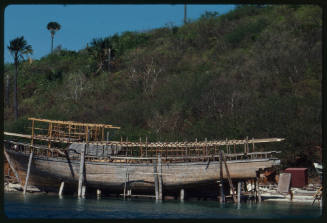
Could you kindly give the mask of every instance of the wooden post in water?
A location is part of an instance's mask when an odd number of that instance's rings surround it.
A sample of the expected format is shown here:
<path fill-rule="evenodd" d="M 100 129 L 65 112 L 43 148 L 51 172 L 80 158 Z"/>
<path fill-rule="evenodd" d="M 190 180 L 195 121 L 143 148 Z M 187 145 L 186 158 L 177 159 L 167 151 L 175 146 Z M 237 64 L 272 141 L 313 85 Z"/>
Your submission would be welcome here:
<path fill-rule="evenodd" d="M 236 204 L 237 201 L 235 195 L 235 193 L 234 186 L 233 186 L 231 178 L 229 172 L 225 157 L 223 153 L 223 150 L 222 153 L 222 157 L 224 162 L 227 175 L 230 187 L 232 189 L 232 193 L 233 199 Z"/>
<path fill-rule="evenodd" d="M 82 195 L 82 189 L 84 174 L 84 167 L 85 155 L 86 145 L 88 144 L 84 144 L 84 146 L 81 151 L 80 158 L 80 164 L 79 173 L 78 190 L 78 197 L 81 197 Z"/>
<path fill-rule="evenodd" d="M 60 187 L 58 195 L 61 196 L 62 196 L 63 191 L 64 187 L 64 181 L 62 181 Z"/>
<path fill-rule="evenodd" d="M 159 194 L 158 196 L 159 200 L 162 200 L 163 190 L 162 185 L 163 187 L 162 182 L 162 165 L 160 153 L 159 152 L 158 159 L 158 168 L 157 166 L 158 172 L 158 185 L 159 183 L 158 187 L 159 185 L 158 191 L 159 189 Z"/>
<path fill-rule="evenodd" d="M 257 199 L 260 204 L 261 202 L 261 195 L 259 185 L 259 180 L 257 177 L 256 181 L 256 185 Z"/>
<path fill-rule="evenodd" d="M 124 189 L 123 194 L 124 200 L 126 198 L 126 194 L 128 179 L 128 167 L 126 170 L 125 178 Z"/>
<path fill-rule="evenodd" d="M 183 187 L 180 191 L 180 200 L 183 201 L 184 201 L 184 199 L 185 193 Z"/>
<path fill-rule="evenodd" d="M 24 190 L 23 192 L 25 195 L 27 187 L 29 178 L 31 165 L 33 157 L 34 150 L 32 148 L 32 150 L 29 157 L 28 167 L 25 181 Z"/>
<path fill-rule="evenodd" d="M 224 191 L 223 186 L 224 185 L 223 182 L 223 163 L 222 152 L 220 149 L 219 153 L 220 157 L 219 155 L 220 167 L 220 186 L 219 184 L 220 188 L 220 203 L 224 203 L 225 201 Z"/>
<path fill-rule="evenodd" d="M 97 195 L 98 197 L 101 196 L 101 190 L 99 189 L 97 189 Z"/>
<path fill-rule="evenodd" d="M 154 180 L 155 190 L 155 194 L 156 200 L 159 200 L 159 192 L 158 179 L 157 164 L 156 160 L 153 160 L 154 172 Z"/>
<path fill-rule="evenodd" d="M 10 168 L 13 172 L 17 180 L 21 186 L 22 187 L 23 187 L 22 182 L 18 174 L 18 173 L 14 167 L 14 166 L 10 159 L 8 154 L 7 153 L 5 149 L 4 150 L 4 154 L 8 162 Z"/>
<path fill-rule="evenodd" d="M 241 181 L 238 181 L 238 183 L 237 186 L 238 184 L 237 190 L 237 194 L 238 192 L 237 197 L 237 202 L 239 205 L 241 198 Z"/>
<path fill-rule="evenodd" d="M 82 187 L 82 198 L 85 198 L 86 188 L 86 186 L 84 184 Z"/>

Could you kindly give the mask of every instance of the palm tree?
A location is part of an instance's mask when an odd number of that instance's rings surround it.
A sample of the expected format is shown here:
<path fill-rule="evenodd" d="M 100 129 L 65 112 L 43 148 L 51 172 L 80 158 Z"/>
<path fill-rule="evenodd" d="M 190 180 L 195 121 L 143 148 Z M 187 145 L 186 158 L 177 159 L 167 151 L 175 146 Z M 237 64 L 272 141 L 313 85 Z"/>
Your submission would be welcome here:
<path fill-rule="evenodd" d="M 47 29 L 50 31 L 52 40 L 51 43 L 51 54 L 53 51 L 53 42 L 54 36 L 56 32 L 57 31 L 61 29 L 61 25 L 59 23 L 55 22 L 49 22 L 47 25 Z"/>
<path fill-rule="evenodd" d="M 28 45 L 25 39 L 24 40 L 24 36 L 20 36 L 22 37 L 19 37 L 10 41 L 10 45 L 8 46 L 7 47 L 14 57 L 15 70 L 14 81 L 14 110 L 15 120 L 19 119 L 18 118 L 18 109 L 17 90 L 17 86 L 18 68 L 19 62 L 24 59 L 24 55 L 28 54 L 32 54 L 33 52 L 31 45 Z"/>

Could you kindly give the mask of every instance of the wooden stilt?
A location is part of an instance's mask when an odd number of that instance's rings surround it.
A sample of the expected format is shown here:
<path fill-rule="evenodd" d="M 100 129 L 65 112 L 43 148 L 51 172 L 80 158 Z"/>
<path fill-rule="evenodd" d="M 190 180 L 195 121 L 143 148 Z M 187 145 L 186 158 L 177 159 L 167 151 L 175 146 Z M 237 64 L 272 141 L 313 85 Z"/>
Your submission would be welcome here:
<path fill-rule="evenodd" d="M 125 200 L 126 197 L 127 184 L 128 180 L 128 169 L 126 170 L 125 179 L 124 187 L 123 196 Z"/>
<path fill-rule="evenodd" d="M 154 168 L 154 180 L 155 190 L 155 194 L 156 200 L 159 200 L 159 187 L 158 178 L 157 165 L 156 160 L 153 160 Z"/>
<path fill-rule="evenodd" d="M 184 201 L 184 197 L 185 193 L 184 194 L 184 189 L 181 189 L 180 192 L 180 200 L 183 201 Z"/>
<path fill-rule="evenodd" d="M 223 163 L 222 152 L 220 149 L 219 153 L 220 157 L 219 156 L 220 166 L 220 203 L 224 203 L 225 201 L 224 191 L 223 186 Z"/>
<path fill-rule="evenodd" d="M 33 155 L 34 150 L 32 148 L 32 150 L 29 157 L 28 167 L 25 181 L 24 190 L 23 192 L 25 195 L 27 187 L 29 178 L 31 163 L 32 163 Z"/>
<path fill-rule="evenodd" d="M 23 187 L 22 182 L 18 174 L 18 173 L 14 167 L 14 165 L 11 161 L 7 152 L 4 150 L 4 154 L 8 162 L 10 168 L 13 172 L 18 182 L 21 186 L 22 187 Z"/>
<path fill-rule="evenodd" d="M 86 186 L 84 184 L 82 187 L 82 198 L 86 197 L 85 196 L 86 190 Z"/>
<path fill-rule="evenodd" d="M 261 195 L 259 185 L 259 181 L 257 177 L 256 182 L 256 187 L 257 199 L 260 204 L 261 202 Z"/>
<path fill-rule="evenodd" d="M 237 194 L 237 203 L 240 203 L 241 199 L 241 181 L 238 181 Z"/>
<path fill-rule="evenodd" d="M 86 143 L 82 149 L 80 156 L 80 164 L 79 173 L 78 190 L 78 197 L 81 197 L 82 195 L 82 189 L 84 174 L 84 166 L 85 156 L 85 152 L 87 144 Z"/>
<path fill-rule="evenodd" d="M 97 196 L 101 196 L 101 190 L 99 189 L 97 189 Z"/>
<path fill-rule="evenodd" d="M 229 172 L 225 157 L 224 156 L 223 151 L 221 152 L 222 154 L 223 162 L 224 162 L 227 175 L 230 187 L 232 189 L 232 193 L 233 199 L 235 203 L 237 202 L 235 194 L 234 186 L 233 186 L 231 178 Z"/>
<path fill-rule="evenodd" d="M 158 158 L 158 168 L 157 166 L 158 174 L 158 185 L 159 183 L 158 187 L 159 185 L 158 191 L 159 189 L 159 197 L 158 195 L 159 200 L 162 200 L 163 190 L 162 185 L 163 187 L 162 182 L 162 166 L 161 157 L 159 153 Z"/>
<path fill-rule="evenodd" d="M 61 196 L 62 196 L 63 191 L 64 187 L 64 181 L 62 181 L 60 187 L 58 195 Z"/>

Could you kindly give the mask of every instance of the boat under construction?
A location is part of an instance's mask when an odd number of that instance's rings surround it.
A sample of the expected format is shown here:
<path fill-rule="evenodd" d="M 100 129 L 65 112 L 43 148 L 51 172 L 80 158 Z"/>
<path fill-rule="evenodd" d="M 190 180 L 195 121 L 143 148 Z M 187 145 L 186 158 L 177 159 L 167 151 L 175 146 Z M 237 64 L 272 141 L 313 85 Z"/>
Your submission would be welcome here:
<path fill-rule="evenodd" d="M 5 132 L 4 149 L 5 156 L 17 180 L 26 191 L 27 184 L 35 186 L 44 191 L 57 191 L 65 186 L 65 191 L 78 192 L 79 196 L 87 191 L 100 190 L 104 193 L 131 195 L 131 191 L 135 194 L 155 194 L 162 197 L 162 194 L 175 194 L 185 190 L 186 194 L 199 193 L 207 193 L 211 192 L 219 194 L 217 182 L 225 181 L 228 188 L 233 190 L 235 183 L 248 179 L 257 179 L 260 173 L 279 165 L 281 161 L 275 156 L 280 151 L 258 151 L 258 147 L 263 148 L 264 143 L 281 142 L 283 138 L 248 139 L 234 140 L 227 139 L 223 140 L 210 140 L 187 142 L 150 142 L 147 138 L 132 142 L 127 140 L 113 141 L 109 140 L 109 132 L 121 128 L 114 125 L 52 120 L 35 118 L 29 118 L 31 125 L 31 135 Z"/>

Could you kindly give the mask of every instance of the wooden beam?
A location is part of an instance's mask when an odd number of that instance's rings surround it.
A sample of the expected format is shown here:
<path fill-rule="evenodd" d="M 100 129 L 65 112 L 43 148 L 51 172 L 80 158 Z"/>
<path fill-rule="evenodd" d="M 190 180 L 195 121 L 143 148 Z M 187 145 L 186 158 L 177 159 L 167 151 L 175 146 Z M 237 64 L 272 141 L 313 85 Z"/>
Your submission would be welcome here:
<path fill-rule="evenodd" d="M 259 178 L 256 178 L 256 189 L 258 202 L 261 203 L 261 199 L 262 201 L 261 196 L 259 185 Z"/>
<path fill-rule="evenodd" d="M 22 182 L 18 174 L 18 173 L 15 168 L 14 165 L 11 160 L 7 152 L 5 151 L 7 150 L 4 150 L 4 154 L 8 162 L 10 168 L 14 173 L 15 176 L 17 180 L 21 186 L 22 187 L 23 187 Z"/>
<path fill-rule="evenodd" d="M 26 192 L 29 178 L 31 165 L 33 157 L 33 153 L 34 151 L 32 148 L 29 158 L 28 166 L 25 182 L 24 189 L 23 193 L 25 194 Z"/>
<path fill-rule="evenodd" d="M 159 189 L 158 176 L 157 165 L 156 160 L 153 160 L 154 172 L 154 178 L 155 194 L 156 200 L 159 200 Z"/>
<path fill-rule="evenodd" d="M 239 204 L 241 200 L 241 181 L 238 181 L 237 186 L 238 186 L 237 189 L 237 203 Z"/>
<path fill-rule="evenodd" d="M 62 196 L 63 191 L 64 187 L 64 181 L 62 181 L 60 187 L 58 195 L 61 196 Z"/>
<path fill-rule="evenodd" d="M 85 152 L 87 144 L 85 144 L 81 151 L 80 158 L 79 176 L 78 187 L 78 197 L 81 197 L 82 195 L 82 186 L 84 179 L 84 166 L 85 156 Z"/>
<path fill-rule="evenodd" d="M 115 126 L 107 124 L 88 123 L 84 123 L 69 121 L 51 120 L 47 119 L 33 118 L 31 117 L 27 119 L 29 120 L 43 122 L 52 123 L 68 125 L 82 126 L 97 127 L 112 128 L 116 129 L 120 129 L 120 127 Z"/>
<path fill-rule="evenodd" d="M 184 191 L 183 187 L 180 191 L 180 200 L 183 201 L 184 201 L 185 194 Z"/>
<path fill-rule="evenodd" d="M 234 194 L 232 194 L 234 202 L 236 203 L 237 201 L 235 196 L 235 192 L 232 182 L 229 171 L 226 161 L 225 157 L 224 156 L 223 151 L 221 151 L 223 160 L 224 162 L 227 175 L 227 177 L 229 182 L 230 188 L 231 186 L 232 192 Z"/>
<path fill-rule="evenodd" d="M 219 151 L 219 155 L 220 171 L 220 203 L 224 203 L 225 201 L 224 191 L 223 188 L 224 184 L 223 179 L 223 163 L 222 150 Z"/>
<path fill-rule="evenodd" d="M 161 157 L 159 153 L 158 158 L 158 176 L 159 196 L 158 195 L 159 200 L 162 200 L 163 194 L 163 190 L 162 186 L 163 188 L 162 175 L 162 166 Z"/>

